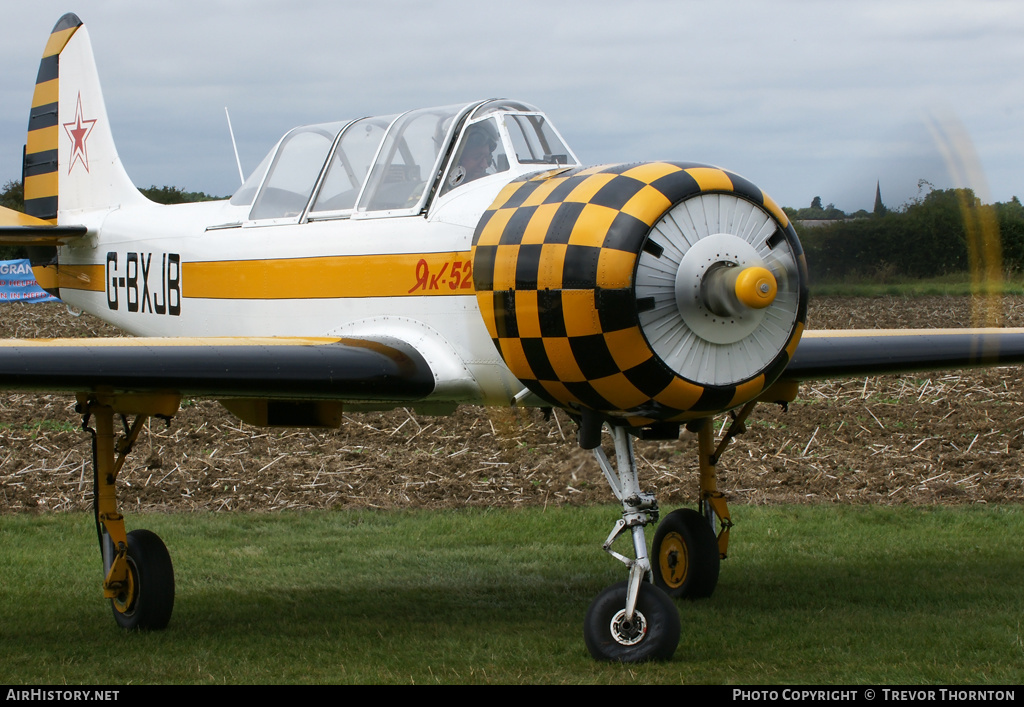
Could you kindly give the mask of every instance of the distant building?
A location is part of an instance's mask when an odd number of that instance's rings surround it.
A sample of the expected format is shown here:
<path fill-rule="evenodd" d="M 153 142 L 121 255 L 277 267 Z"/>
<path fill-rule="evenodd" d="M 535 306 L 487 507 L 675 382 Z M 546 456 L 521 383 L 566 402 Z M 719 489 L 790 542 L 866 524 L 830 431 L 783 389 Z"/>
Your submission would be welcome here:
<path fill-rule="evenodd" d="M 834 219 L 803 219 L 794 221 L 797 226 L 801 228 L 815 228 L 829 225 L 838 222 Z M 846 220 L 844 219 L 839 219 L 839 221 Z"/>

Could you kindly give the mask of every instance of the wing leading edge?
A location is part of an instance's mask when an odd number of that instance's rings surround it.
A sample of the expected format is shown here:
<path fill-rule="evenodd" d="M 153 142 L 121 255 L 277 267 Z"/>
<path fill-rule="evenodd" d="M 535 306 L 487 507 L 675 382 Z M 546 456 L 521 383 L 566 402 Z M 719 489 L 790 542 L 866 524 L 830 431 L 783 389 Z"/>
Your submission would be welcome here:
<path fill-rule="evenodd" d="M 398 339 L 361 339 L 277 337 L 209 338 L 125 338 L 99 339 L 52 339 L 0 340 L 0 388 L 15 390 L 86 392 L 101 390 L 118 392 L 175 391 L 194 396 L 406 402 L 424 399 L 434 391 L 434 376 L 424 357 L 412 346 Z M 788 380 L 837 378 L 1024 363 L 1024 329 L 840 330 L 806 332 L 781 378 Z"/>
<path fill-rule="evenodd" d="M 1024 363 L 1024 329 L 923 329 L 919 330 L 837 330 L 805 332 L 794 355 L 782 375 L 783 380 L 804 380 L 904 373 L 919 371 L 946 370 L 983 366 Z"/>
<path fill-rule="evenodd" d="M 429 366 L 418 350 L 398 339 L 269 338 L 145 338 L 0 340 L 0 388 L 41 391 L 91 392 L 98 391 L 124 392 L 175 391 L 183 395 L 213 397 L 258 397 L 288 399 L 414 402 L 427 396 L 434 390 L 434 378 Z"/>

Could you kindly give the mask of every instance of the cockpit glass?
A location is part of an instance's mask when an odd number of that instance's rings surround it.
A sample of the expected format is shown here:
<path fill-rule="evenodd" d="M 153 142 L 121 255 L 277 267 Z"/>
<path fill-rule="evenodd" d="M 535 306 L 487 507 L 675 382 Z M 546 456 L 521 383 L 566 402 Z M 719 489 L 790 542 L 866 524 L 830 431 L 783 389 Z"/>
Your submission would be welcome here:
<path fill-rule="evenodd" d="M 358 211 L 377 211 L 409 209 L 419 204 L 428 185 L 434 178 L 439 155 L 447 144 L 453 121 L 463 109 L 462 105 L 412 111 L 401 116 L 389 130 L 368 178 L 358 205 Z"/>
<path fill-rule="evenodd" d="M 464 131 L 451 166 L 440 191 L 442 195 L 453 189 L 483 177 L 509 170 L 509 160 L 495 120 L 491 118 L 470 124 Z"/>
<path fill-rule="evenodd" d="M 388 128 L 396 116 L 388 116 L 367 118 L 357 121 L 344 131 L 332 158 L 322 186 L 312 209 L 313 212 L 331 212 L 353 209 L 361 187 L 367 177 L 375 155 Z"/>
<path fill-rule="evenodd" d="M 517 161 L 521 164 L 566 164 L 573 161 L 568 149 L 546 121 L 543 115 L 538 114 L 510 115 L 506 118 L 506 124 L 516 155 Z"/>
<path fill-rule="evenodd" d="M 242 206 L 251 205 L 260 184 L 275 153 L 273 148 L 262 160 L 231 198 L 229 204 L 236 206 Z"/>
<path fill-rule="evenodd" d="M 394 116 L 379 116 L 296 128 L 286 135 L 231 198 L 231 205 L 250 206 L 249 221 L 288 223 L 300 220 L 308 206 L 310 219 L 404 215 L 421 212 L 430 194 L 442 195 L 484 177 L 539 165 L 576 164 L 576 159 L 541 112 L 526 104 L 504 100 L 421 109 Z"/>
<path fill-rule="evenodd" d="M 337 134 L 346 123 L 341 122 L 295 128 L 282 141 L 266 179 L 250 213 L 250 219 L 255 220 L 297 217 L 304 210 Z"/>

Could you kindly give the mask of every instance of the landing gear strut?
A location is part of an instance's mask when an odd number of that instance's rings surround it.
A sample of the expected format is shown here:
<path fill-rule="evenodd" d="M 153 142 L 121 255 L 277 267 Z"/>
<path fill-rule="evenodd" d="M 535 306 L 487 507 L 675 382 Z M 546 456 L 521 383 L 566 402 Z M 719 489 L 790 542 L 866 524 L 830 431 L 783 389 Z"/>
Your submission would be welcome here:
<path fill-rule="evenodd" d="M 616 455 L 616 469 L 598 443 L 600 429 L 584 417 L 580 436 L 581 446 L 592 449 L 613 492 L 622 505 L 622 518 L 618 520 L 603 546 L 605 551 L 629 568 L 628 580 L 605 589 L 589 607 L 584 628 L 586 643 L 594 659 L 626 662 L 670 659 L 677 645 L 680 634 L 680 620 L 670 598 L 698 599 L 711 596 L 717 584 L 721 560 L 726 557 L 732 523 L 725 497 L 717 488 L 717 462 L 733 438 L 745 431 L 744 423 L 757 404 L 753 400 L 736 412 L 728 429 L 716 448 L 711 419 L 701 419 L 690 423 L 689 428 L 697 433 L 700 474 L 700 510 L 680 509 L 667 515 L 656 529 L 650 558 L 647 553 L 644 527 L 658 521 L 659 514 L 656 498 L 640 490 L 631 435 L 626 427 L 611 426 Z M 612 550 L 613 541 L 628 532 L 632 540 L 635 560 Z"/>
<path fill-rule="evenodd" d="M 625 662 L 638 662 L 670 659 L 678 644 L 681 630 L 678 612 L 665 592 L 651 583 L 653 576 L 644 533 L 644 526 L 658 521 L 658 509 L 655 497 L 640 490 L 631 437 L 625 427 L 613 426 L 611 430 L 615 444 L 617 471 L 599 445 L 593 451 L 613 492 L 622 505 L 622 518 L 618 520 L 603 546 L 605 551 L 629 568 L 628 581 L 609 586 L 595 599 L 588 610 L 584 627 L 584 639 L 594 659 Z M 631 559 L 611 549 L 615 539 L 628 532 L 631 537 L 635 559 Z"/>
<path fill-rule="evenodd" d="M 690 423 L 687 428 L 697 433 L 699 469 L 699 510 L 681 509 L 671 512 L 659 525 L 652 542 L 652 554 L 654 558 L 654 582 L 673 598 L 695 599 L 711 597 L 717 584 L 721 561 L 727 557 L 730 530 L 733 524 L 725 497 L 717 488 L 717 464 L 725 450 L 734 438 L 745 431 L 745 422 L 756 405 L 753 400 L 732 415 L 732 421 L 716 448 L 711 419 L 700 419 Z"/>
<path fill-rule="evenodd" d="M 136 396 L 111 396 L 79 395 L 79 410 L 83 416 L 83 428 L 92 434 L 94 481 L 94 512 L 104 569 L 103 593 L 110 600 L 115 621 L 125 629 L 157 630 L 165 628 L 170 620 L 174 601 L 174 576 L 170 557 L 163 543 L 157 535 L 147 530 L 136 530 L 126 534 L 124 520 L 118 509 L 115 484 L 117 476 L 148 417 L 154 415 L 170 418 L 177 410 L 181 398 L 173 395 Z M 114 414 L 120 414 L 125 426 L 123 437 L 116 439 L 114 429 Z M 128 414 L 135 414 L 133 424 L 127 425 Z M 95 428 L 89 427 L 90 419 L 95 419 Z"/>

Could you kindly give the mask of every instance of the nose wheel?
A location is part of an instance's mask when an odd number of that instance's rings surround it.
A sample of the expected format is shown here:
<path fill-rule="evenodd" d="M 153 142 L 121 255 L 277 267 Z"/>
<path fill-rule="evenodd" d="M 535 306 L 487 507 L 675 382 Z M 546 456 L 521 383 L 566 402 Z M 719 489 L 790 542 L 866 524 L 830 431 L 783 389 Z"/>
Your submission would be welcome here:
<path fill-rule="evenodd" d="M 584 637 L 587 647 L 593 657 L 598 660 L 634 663 L 655 660 L 669 660 L 677 647 L 681 631 L 679 614 L 671 599 L 662 591 L 649 583 L 641 583 L 636 599 L 636 605 L 631 615 L 627 615 L 628 582 L 621 582 L 604 589 L 592 603 L 585 618 Z"/>
<path fill-rule="evenodd" d="M 596 424 L 588 429 L 585 418 L 581 427 L 580 444 L 592 449 L 613 492 L 622 505 L 622 515 L 602 547 L 607 553 L 628 567 L 629 581 L 608 587 L 597 597 L 588 610 L 584 630 L 587 647 L 596 659 L 625 662 L 670 659 L 680 636 L 679 615 L 671 599 L 696 599 L 710 597 L 716 588 L 722 559 L 726 556 L 731 520 L 725 497 L 717 489 L 717 461 L 732 439 L 745 430 L 744 423 L 756 404 L 751 401 L 737 413 L 720 443 L 716 446 L 710 420 L 699 420 L 692 424 L 698 436 L 701 510 L 679 509 L 668 514 L 657 527 L 649 558 L 643 528 L 658 521 L 659 514 L 656 498 L 640 490 L 631 436 L 625 427 L 611 426 L 616 462 L 614 466 L 600 446 L 600 429 Z M 612 550 L 618 536 L 631 535 L 634 559 Z M 721 532 L 716 536 L 715 525 L 721 524 Z"/>
<path fill-rule="evenodd" d="M 613 492 L 622 504 L 622 518 L 618 520 L 602 547 L 607 553 L 624 564 L 629 570 L 629 580 L 611 586 L 602 591 L 590 606 L 584 624 L 584 638 L 591 655 L 598 660 L 625 662 L 639 662 L 670 659 L 678 644 L 681 632 L 679 614 L 670 597 L 652 582 L 654 576 L 647 550 L 644 527 L 658 520 L 658 509 L 655 497 L 640 491 L 631 437 L 625 428 L 613 426 L 611 430 L 615 445 L 616 469 L 600 446 L 594 446 L 593 451 Z M 629 535 L 632 539 L 634 559 L 613 551 L 612 545 L 621 535 Z"/>

